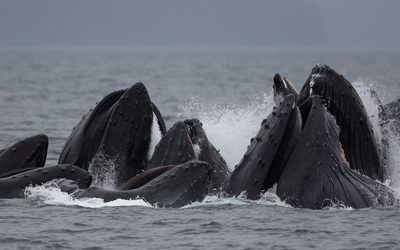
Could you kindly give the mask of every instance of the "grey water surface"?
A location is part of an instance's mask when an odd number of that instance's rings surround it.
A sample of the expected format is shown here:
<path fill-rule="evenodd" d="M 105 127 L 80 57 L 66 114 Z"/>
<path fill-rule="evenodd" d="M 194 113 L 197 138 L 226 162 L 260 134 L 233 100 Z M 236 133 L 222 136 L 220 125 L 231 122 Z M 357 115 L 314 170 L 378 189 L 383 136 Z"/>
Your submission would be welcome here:
<path fill-rule="evenodd" d="M 47 165 L 56 164 L 67 137 L 83 115 L 107 94 L 115 90 L 126 88 L 139 81 L 145 84 L 154 103 L 158 105 L 169 126 L 180 118 L 190 116 L 187 112 L 188 98 L 199 97 L 196 105 L 210 108 L 210 104 L 240 107 L 247 106 L 260 96 L 271 92 L 273 75 L 277 72 L 288 77 L 300 89 L 314 65 L 318 63 L 328 64 L 351 81 L 358 81 L 376 90 L 384 103 L 400 98 L 400 51 L 348 51 L 241 49 L 148 49 L 144 50 L 126 49 L 91 50 L 79 49 L 29 49 L 7 50 L 0 50 L 0 144 L 1 148 L 19 139 L 39 133 L 48 134 L 50 141 Z M 0 249 L 162 249 L 166 248 L 179 249 L 302 249 L 306 248 L 329 249 L 391 249 L 400 248 L 400 211 L 398 207 L 360 209 L 338 208 L 318 211 L 288 207 L 275 200 L 254 202 L 210 197 L 207 202 L 178 209 L 155 208 L 146 206 L 106 206 L 95 208 L 64 204 L 50 204 L 38 199 L 22 199 L 0 200 Z M 228 122 L 218 131 L 206 131 L 214 134 L 230 128 Z M 399 182 L 400 175 L 387 176 L 393 182 Z M 235 139 L 235 133 L 231 133 L 231 141 Z M 259 122 L 266 117 L 267 113 L 259 118 Z M 224 151 L 224 144 L 219 143 L 219 147 Z"/>

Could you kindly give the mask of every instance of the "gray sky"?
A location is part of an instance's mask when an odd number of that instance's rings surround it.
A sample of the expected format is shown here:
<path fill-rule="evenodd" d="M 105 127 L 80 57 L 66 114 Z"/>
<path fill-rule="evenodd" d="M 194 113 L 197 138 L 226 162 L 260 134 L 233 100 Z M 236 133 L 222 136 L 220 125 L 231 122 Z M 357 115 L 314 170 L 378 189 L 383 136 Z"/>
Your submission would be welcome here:
<path fill-rule="evenodd" d="M 291 47 L 374 48 L 400 48 L 400 1 L 392 0 L 275 0 L 271 1 L 249 0 L 147 0 L 139 1 L 113 0 L 0 0 L 0 46 L 28 46 L 53 47 L 64 46 L 85 47 L 89 46 L 138 47 L 217 47 L 221 46 L 234 47 Z"/>

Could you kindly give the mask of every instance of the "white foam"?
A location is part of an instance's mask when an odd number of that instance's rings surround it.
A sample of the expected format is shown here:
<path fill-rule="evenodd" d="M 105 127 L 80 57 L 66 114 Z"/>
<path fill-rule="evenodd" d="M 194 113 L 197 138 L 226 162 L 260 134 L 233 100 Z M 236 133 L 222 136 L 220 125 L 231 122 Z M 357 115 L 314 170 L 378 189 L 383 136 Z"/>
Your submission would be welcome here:
<path fill-rule="evenodd" d="M 119 199 L 112 201 L 108 202 L 104 202 L 104 200 L 99 198 L 87 198 L 77 199 L 66 193 L 61 191 L 56 184 L 52 182 L 49 182 L 39 186 L 33 186 L 27 187 L 25 191 L 25 195 L 27 198 L 40 201 L 46 204 L 54 205 L 77 206 L 91 208 L 113 207 L 128 206 L 134 206 L 153 207 L 142 199 L 130 200 L 125 200 Z"/>
<path fill-rule="evenodd" d="M 254 203 L 264 205 L 273 206 L 271 205 L 278 206 L 287 207 L 291 207 L 290 205 L 284 202 L 277 196 L 276 191 L 275 189 L 274 192 L 275 193 L 269 192 L 270 191 L 264 193 L 258 200 L 254 201 Z M 275 188 L 276 190 L 276 185 Z"/>
<path fill-rule="evenodd" d="M 187 205 L 181 208 L 191 208 L 207 206 L 219 206 L 226 205 L 243 206 L 253 204 L 269 206 L 273 206 L 292 207 L 281 200 L 275 193 L 266 192 L 257 200 L 249 200 L 245 198 L 244 192 L 237 197 L 221 197 L 213 195 L 208 196 L 201 202 L 197 202 Z"/>
<path fill-rule="evenodd" d="M 151 139 L 149 147 L 148 155 L 148 159 L 150 159 L 154 153 L 155 147 L 159 142 L 160 141 L 162 136 L 158 124 L 156 116 L 153 113 L 153 118 L 151 132 Z"/>
<path fill-rule="evenodd" d="M 355 210 L 354 208 L 346 206 L 342 204 L 332 203 L 331 205 L 326 207 L 322 208 L 322 210 L 330 210 L 328 211 L 335 210 L 344 210 L 348 211 Z"/>
<path fill-rule="evenodd" d="M 195 144 L 193 144 L 193 148 L 196 158 L 199 159 L 199 156 L 201 152 L 201 149 L 199 145 Z"/>
<path fill-rule="evenodd" d="M 42 202 L 49 205 L 74 206 L 93 208 L 111 207 L 132 206 L 137 206 L 153 208 L 150 204 L 141 199 L 128 200 L 120 199 L 108 202 L 104 202 L 104 200 L 99 198 L 85 198 L 77 199 L 66 193 L 61 191 L 59 187 L 55 183 L 50 181 L 42 185 L 36 186 L 28 186 L 25 191 L 25 196 L 29 199 Z M 236 198 L 232 197 L 226 198 L 213 195 L 208 196 L 201 202 L 197 202 L 187 205 L 181 208 L 191 208 L 207 206 L 213 206 L 232 205 L 239 206 L 253 204 L 272 206 L 277 206 L 290 207 L 289 205 L 281 201 L 277 195 L 269 192 L 267 192 L 258 200 L 247 200 L 243 195 Z"/>
<path fill-rule="evenodd" d="M 203 126 L 209 140 L 220 152 L 226 161 L 229 167 L 233 170 L 234 166 L 238 163 L 244 154 L 249 144 L 250 138 L 254 137 L 260 128 L 261 121 L 267 117 L 272 111 L 274 105 L 272 92 L 261 96 L 255 96 L 252 102 L 243 106 L 236 106 L 232 103 L 224 105 L 213 104 L 198 97 L 194 97 L 185 101 L 182 108 L 182 112 L 179 116 L 184 119 L 197 118 L 202 122 Z"/>
<path fill-rule="evenodd" d="M 249 202 L 245 200 L 241 199 L 233 198 L 234 197 L 226 198 L 215 196 L 206 196 L 204 200 L 201 202 L 197 202 L 187 205 L 181 208 L 192 208 L 206 206 L 211 206 L 230 205 L 245 205 L 249 204 Z"/>

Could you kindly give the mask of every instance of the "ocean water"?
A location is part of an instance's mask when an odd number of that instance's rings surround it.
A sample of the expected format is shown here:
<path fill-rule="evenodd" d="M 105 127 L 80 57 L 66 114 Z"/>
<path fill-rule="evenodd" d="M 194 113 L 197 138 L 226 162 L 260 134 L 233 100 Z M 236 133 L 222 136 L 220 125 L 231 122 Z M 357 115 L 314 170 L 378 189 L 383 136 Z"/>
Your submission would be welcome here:
<path fill-rule="evenodd" d="M 378 138 L 383 137 L 378 125 L 378 107 L 370 94 L 371 89 L 376 91 L 384 104 L 400 97 L 400 51 L 348 51 L 237 49 L 148 49 L 144 50 L 114 49 L 27 49 L 11 50 L 1 49 L 0 57 L 0 147 L 4 147 L 19 139 L 39 133 L 48 134 L 50 141 L 47 165 L 55 165 L 66 139 L 81 117 L 105 95 L 115 90 L 126 88 L 139 81 L 145 84 L 153 101 L 165 116 L 168 127 L 178 120 L 186 118 L 199 118 L 211 142 L 219 149 L 231 168 L 238 162 L 244 153 L 251 137 L 258 131 L 260 122 L 269 115 L 273 107 L 272 94 L 272 76 L 278 72 L 287 77 L 300 89 L 314 65 L 318 63 L 327 64 L 342 74 L 354 84 L 367 108 Z M 125 249 L 129 248 L 140 249 L 170 248 L 175 249 L 264 249 L 268 248 L 285 249 L 315 248 L 322 249 L 333 249 L 398 248 L 400 244 L 400 211 L 398 207 L 355 209 L 343 207 L 315 210 L 293 208 L 282 202 L 271 192 L 257 201 L 209 196 L 202 202 L 177 209 L 154 208 L 142 200 L 118 200 L 106 203 L 99 199 L 85 199 L 77 200 L 60 191 L 52 184 L 26 189 L 26 199 L 0 200 L 0 249 Z M 396 190 L 400 191 L 400 139 L 391 136 L 387 183 Z"/>

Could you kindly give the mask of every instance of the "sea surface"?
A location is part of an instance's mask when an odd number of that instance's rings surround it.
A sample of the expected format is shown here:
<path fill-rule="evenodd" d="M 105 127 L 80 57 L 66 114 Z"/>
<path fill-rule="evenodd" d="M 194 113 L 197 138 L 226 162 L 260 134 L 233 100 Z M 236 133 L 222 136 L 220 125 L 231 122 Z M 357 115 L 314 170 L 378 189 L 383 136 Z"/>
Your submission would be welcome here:
<path fill-rule="evenodd" d="M 383 137 L 378 125 L 378 107 L 370 92 L 375 90 L 384 104 L 400 97 L 400 51 L 334 50 L 213 49 L 0 49 L 0 149 L 20 139 L 39 133 L 48 134 L 50 142 L 46 166 L 56 164 L 66 139 L 85 113 L 110 92 L 129 87 L 139 81 L 145 84 L 152 100 L 160 109 L 169 128 L 176 121 L 187 118 L 199 118 L 210 140 L 220 151 L 232 170 L 242 157 L 250 140 L 257 132 L 261 122 L 273 110 L 272 79 L 277 72 L 287 77 L 300 89 L 316 63 L 328 64 L 354 84 L 366 106 L 378 138 Z M 0 249 L 243 249 L 400 249 L 400 207 L 356 209 L 341 207 L 314 210 L 293 208 L 282 202 L 272 191 L 256 201 L 208 196 L 203 202 L 176 209 L 152 207 L 142 200 L 118 200 L 106 203 L 99 199 L 75 199 L 51 185 L 27 188 L 26 199 L 0 200 Z M 389 163 L 387 167 L 387 185 L 400 191 L 400 138 L 391 137 Z"/>

